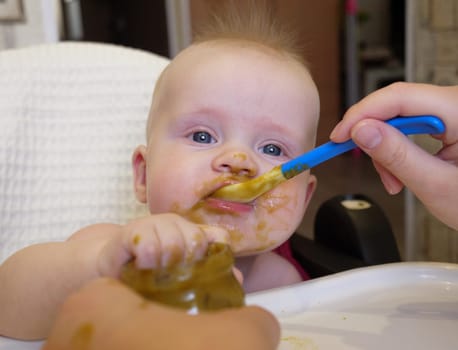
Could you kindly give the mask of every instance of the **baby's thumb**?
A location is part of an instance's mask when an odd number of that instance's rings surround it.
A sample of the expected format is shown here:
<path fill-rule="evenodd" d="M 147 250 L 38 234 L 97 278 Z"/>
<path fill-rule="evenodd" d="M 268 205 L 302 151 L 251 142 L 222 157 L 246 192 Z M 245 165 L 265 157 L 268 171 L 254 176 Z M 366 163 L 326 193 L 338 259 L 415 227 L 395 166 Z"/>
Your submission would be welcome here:
<path fill-rule="evenodd" d="M 209 225 L 200 225 L 201 229 L 204 231 L 208 242 L 215 242 L 222 243 L 230 245 L 231 243 L 230 236 L 227 230 L 221 227 Z"/>

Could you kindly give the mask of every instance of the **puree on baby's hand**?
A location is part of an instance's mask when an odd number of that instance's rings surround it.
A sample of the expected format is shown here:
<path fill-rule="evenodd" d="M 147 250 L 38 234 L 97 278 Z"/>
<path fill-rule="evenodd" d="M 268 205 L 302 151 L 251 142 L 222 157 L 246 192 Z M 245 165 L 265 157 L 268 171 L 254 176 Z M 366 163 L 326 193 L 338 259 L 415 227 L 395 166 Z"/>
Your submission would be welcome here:
<path fill-rule="evenodd" d="M 231 249 L 228 245 L 220 243 L 213 243 L 209 245 L 205 258 L 190 264 L 178 265 L 158 270 L 152 269 L 138 269 L 133 261 L 126 264 L 121 273 L 121 281 L 132 288 L 147 299 L 188 310 L 189 313 L 197 313 L 203 311 L 215 310 L 232 307 L 239 307 L 244 305 L 244 290 L 233 274 L 232 270 L 234 259 Z"/>

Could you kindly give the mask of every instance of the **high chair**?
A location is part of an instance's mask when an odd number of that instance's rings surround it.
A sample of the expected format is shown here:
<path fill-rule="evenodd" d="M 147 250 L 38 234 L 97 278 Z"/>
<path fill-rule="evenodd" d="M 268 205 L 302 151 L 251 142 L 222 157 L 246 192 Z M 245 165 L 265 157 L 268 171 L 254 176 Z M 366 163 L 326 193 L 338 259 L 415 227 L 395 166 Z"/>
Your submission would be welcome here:
<path fill-rule="evenodd" d="M 17 250 L 32 244 L 50 240 L 63 241 L 79 228 L 98 222 L 122 223 L 139 216 L 147 214 L 145 206 L 136 202 L 132 186 L 131 154 L 134 148 L 145 141 L 145 125 L 154 86 L 159 75 L 168 63 L 168 59 L 148 52 L 115 45 L 78 42 L 60 42 L 0 52 L 0 263 Z M 296 233 L 291 240 L 293 253 L 308 272 L 315 277 L 356 267 L 399 260 L 399 254 L 388 222 L 374 202 L 366 198 L 371 204 L 370 209 L 357 211 L 341 206 L 342 198 L 335 198 L 324 204 L 317 216 L 315 240 L 309 240 Z"/>

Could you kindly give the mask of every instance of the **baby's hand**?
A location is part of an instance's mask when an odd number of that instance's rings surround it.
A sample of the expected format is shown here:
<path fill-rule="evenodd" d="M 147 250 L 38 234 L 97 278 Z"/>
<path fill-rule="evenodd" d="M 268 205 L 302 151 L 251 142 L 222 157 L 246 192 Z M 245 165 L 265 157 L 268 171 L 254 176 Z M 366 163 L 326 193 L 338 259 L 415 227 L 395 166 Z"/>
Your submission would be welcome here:
<path fill-rule="evenodd" d="M 101 253 L 101 257 L 109 271 L 113 268 L 106 265 L 116 266 L 116 275 L 124 263 L 134 257 L 137 268 L 166 268 L 184 262 L 189 262 L 202 259 L 207 250 L 208 244 L 212 242 L 229 243 L 229 235 L 227 231 L 219 227 L 195 224 L 176 214 L 168 213 L 154 215 L 135 220 L 122 227 L 120 231 L 104 248 Z M 111 275 L 110 272 L 102 275 Z"/>
<path fill-rule="evenodd" d="M 124 239 L 124 245 L 132 254 L 136 259 L 136 265 L 140 268 L 155 268 L 168 267 L 183 262 L 194 261 L 202 258 L 206 252 L 208 244 L 212 242 L 216 242 L 228 243 L 229 236 L 226 230 L 213 226 L 195 224 L 175 214 L 168 213 L 151 216 L 134 221 L 125 226 Z"/>

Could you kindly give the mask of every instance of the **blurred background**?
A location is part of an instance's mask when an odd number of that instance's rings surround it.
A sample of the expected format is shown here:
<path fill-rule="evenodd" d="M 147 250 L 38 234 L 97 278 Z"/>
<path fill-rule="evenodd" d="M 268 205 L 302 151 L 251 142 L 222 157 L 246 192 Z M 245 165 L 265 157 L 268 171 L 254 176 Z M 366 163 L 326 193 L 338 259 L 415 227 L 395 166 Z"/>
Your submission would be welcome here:
<path fill-rule="evenodd" d="M 402 80 L 449 85 L 458 85 L 458 0 L 328 0 L 314 1 L 292 0 L 269 0 L 278 16 L 299 29 L 304 48 L 304 56 L 311 66 L 311 70 L 321 95 L 321 118 L 318 139 L 319 144 L 327 141 L 329 133 L 349 106 L 371 92 L 392 82 Z M 111 43 L 146 50 L 171 58 L 192 42 L 193 31 L 208 19 L 210 7 L 220 4 L 217 0 L 0 0 L 0 51 L 45 43 L 73 40 Z M 377 201 L 388 216 L 404 259 L 458 262 L 458 233 L 446 227 L 429 215 L 409 191 L 393 196 L 386 194 L 370 161 L 364 154 L 356 150 L 336 158 L 313 169 L 319 180 L 317 192 L 299 230 L 302 235 L 313 235 L 313 221 L 318 206 L 325 200 L 337 194 L 362 193 Z M 420 136 L 413 139 L 431 152 L 438 148 L 437 142 Z"/>

